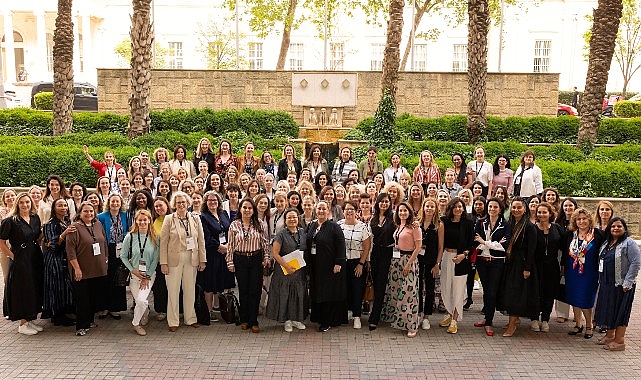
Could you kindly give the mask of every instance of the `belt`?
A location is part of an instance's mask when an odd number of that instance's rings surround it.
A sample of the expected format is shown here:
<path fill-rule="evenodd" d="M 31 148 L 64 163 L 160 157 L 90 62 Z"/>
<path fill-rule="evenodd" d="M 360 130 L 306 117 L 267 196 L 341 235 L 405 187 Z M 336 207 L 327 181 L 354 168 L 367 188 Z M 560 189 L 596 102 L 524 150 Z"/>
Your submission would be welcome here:
<path fill-rule="evenodd" d="M 505 259 L 505 257 L 490 257 L 478 256 L 477 259 L 478 260 L 489 262 L 496 261 L 504 261 Z"/>
<path fill-rule="evenodd" d="M 413 253 L 413 251 L 411 251 L 399 250 L 402 256 L 403 255 L 412 255 Z"/>
<path fill-rule="evenodd" d="M 258 254 L 262 252 L 262 250 L 258 250 L 254 251 L 250 251 L 246 252 L 238 251 L 234 252 L 235 255 L 250 257 Z"/>

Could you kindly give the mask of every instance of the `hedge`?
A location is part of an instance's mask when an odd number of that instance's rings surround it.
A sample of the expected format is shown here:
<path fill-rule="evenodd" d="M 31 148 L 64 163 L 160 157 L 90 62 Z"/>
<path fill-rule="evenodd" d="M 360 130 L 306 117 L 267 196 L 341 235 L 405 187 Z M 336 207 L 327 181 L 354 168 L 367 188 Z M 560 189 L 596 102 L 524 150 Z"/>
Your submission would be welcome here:
<path fill-rule="evenodd" d="M 624 117 L 628 118 L 635 117 L 641 117 L 641 101 L 632 101 L 625 100 L 617 102 L 614 106 L 614 113 L 619 117 Z"/>
<path fill-rule="evenodd" d="M 53 92 L 43 92 L 36 94 L 34 97 L 34 101 L 35 107 L 39 110 L 52 110 L 53 108 Z"/>
<path fill-rule="evenodd" d="M 298 137 L 299 128 L 291 115 L 285 112 L 244 109 L 240 110 L 221 110 L 215 111 L 208 108 L 202 109 L 151 111 L 151 131 L 157 131 L 174 130 L 182 133 L 199 132 L 208 133 L 212 135 L 220 135 L 233 131 L 242 131 L 248 134 L 254 134 L 265 138 L 284 137 Z M 53 114 L 46 112 L 25 108 L 0 110 L 0 135 L 31 135 L 52 136 Z M 84 112 L 74 114 L 73 132 L 115 132 L 126 134 L 129 119 L 129 115 L 120 115 L 112 113 L 90 113 Z"/>
<path fill-rule="evenodd" d="M 488 127 L 485 135 L 481 136 L 481 141 L 515 141 L 530 143 L 576 143 L 580 119 L 573 116 L 551 117 L 513 117 L 501 118 L 493 116 L 488 116 Z M 436 118 L 420 118 L 404 114 L 398 117 L 396 121 L 397 131 L 401 138 L 406 140 L 469 141 L 466 126 L 467 117 L 465 115 L 447 116 Z M 620 144 L 626 143 L 641 144 L 641 118 L 623 119 L 615 118 L 601 119 L 597 143 Z M 367 118 L 360 121 L 355 128 L 346 135 L 344 139 L 357 140 L 366 140 L 373 124 L 373 118 Z"/>

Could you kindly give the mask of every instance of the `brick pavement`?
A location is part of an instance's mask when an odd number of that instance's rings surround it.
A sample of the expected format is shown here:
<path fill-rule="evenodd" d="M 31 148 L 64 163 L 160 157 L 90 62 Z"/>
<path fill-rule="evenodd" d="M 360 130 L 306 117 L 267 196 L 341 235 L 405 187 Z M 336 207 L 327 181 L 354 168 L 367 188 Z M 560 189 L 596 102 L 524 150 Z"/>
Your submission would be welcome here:
<path fill-rule="evenodd" d="M 498 333 L 508 317 L 498 315 L 495 321 L 497 336 L 485 337 L 482 329 L 473 327 L 472 323 L 480 319 L 481 293 L 475 290 L 475 302 L 470 311 L 465 313 L 457 335 L 450 335 L 436 325 L 442 314 L 431 316 L 432 330 L 420 331 L 415 339 L 407 338 L 403 332 L 381 325 L 375 332 L 369 332 L 365 320 L 360 331 L 347 326 L 333 328 L 324 335 L 315 331 L 316 326 L 309 323 L 306 331 L 283 332 L 282 325 L 260 318 L 262 333 L 256 335 L 220 321 L 197 329 L 182 325 L 175 334 L 168 332 L 166 323 L 151 318 L 147 337 L 138 337 L 130 327 L 131 313 L 123 313 L 122 321 L 96 320 L 99 326 L 84 337 L 75 337 L 73 327 L 55 327 L 46 321 L 44 332 L 34 336 L 18 335 L 16 322 L 0 320 L 0 378 L 128 379 L 201 378 L 232 379 L 268 378 L 405 379 L 420 378 L 481 379 L 544 378 L 552 379 L 595 378 L 641 378 L 641 301 L 635 300 L 625 352 L 608 352 L 595 344 L 598 334 L 590 340 L 565 334 L 572 325 L 552 322 L 550 333 L 536 333 L 529 331 L 529 324 L 525 319 L 513 338 L 503 338 Z"/>

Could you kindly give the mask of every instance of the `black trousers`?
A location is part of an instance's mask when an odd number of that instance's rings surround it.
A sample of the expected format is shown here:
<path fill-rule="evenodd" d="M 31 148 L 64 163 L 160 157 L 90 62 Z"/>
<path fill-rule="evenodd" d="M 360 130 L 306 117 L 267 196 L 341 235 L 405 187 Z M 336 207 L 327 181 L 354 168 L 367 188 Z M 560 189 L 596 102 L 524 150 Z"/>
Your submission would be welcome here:
<path fill-rule="evenodd" d="M 161 271 L 161 267 L 162 266 L 158 265 L 156 271 L 156 277 L 152 289 L 154 301 L 154 310 L 158 313 L 167 313 L 167 304 L 168 296 L 166 283 L 165 279 L 165 275 Z M 180 298 L 182 301 L 182 294 Z"/>
<path fill-rule="evenodd" d="M 473 302 L 472 298 L 473 294 L 473 290 L 475 277 L 477 270 L 475 264 L 472 264 L 472 268 L 470 272 L 467 277 L 467 284 L 466 282 L 467 290 L 467 297 L 466 299 L 467 303 L 471 304 Z"/>
<path fill-rule="evenodd" d="M 351 259 L 347 260 L 347 271 L 346 276 L 347 284 L 346 288 L 347 292 L 347 309 L 352 311 L 352 315 L 355 317 L 360 317 L 362 312 L 363 297 L 366 275 L 366 271 L 364 267 L 362 269 L 362 273 L 360 277 L 356 277 L 354 271 L 360 260 L 360 259 Z"/>
<path fill-rule="evenodd" d="M 88 329 L 94 321 L 94 314 L 96 310 L 96 305 L 95 301 L 99 299 L 103 287 L 106 281 L 105 277 L 96 277 L 73 282 L 75 292 L 76 314 L 76 330 L 83 329 Z"/>
<path fill-rule="evenodd" d="M 241 323 L 246 323 L 250 326 L 258 326 L 257 320 L 262 289 L 262 279 L 263 275 L 262 268 L 262 256 L 260 253 L 252 256 L 248 256 L 234 255 L 233 259 L 239 295 L 239 314 Z"/>
<path fill-rule="evenodd" d="M 377 325 L 380 320 L 380 316 L 382 311 L 383 302 L 387 284 L 391 262 L 392 254 L 392 247 L 384 247 L 376 250 L 373 254 L 370 261 L 372 273 L 372 278 L 374 286 L 374 300 L 372 310 L 369 317 L 368 323 L 370 324 Z"/>
<path fill-rule="evenodd" d="M 483 312 L 485 316 L 485 325 L 492 326 L 494 316 L 496 308 L 499 289 L 505 265 L 504 260 L 484 261 L 478 257 L 476 264 L 483 289 L 483 300 L 484 304 L 483 308 Z"/>
<path fill-rule="evenodd" d="M 434 260 L 432 260 L 424 255 L 418 255 L 419 271 L 419 287 L 418 285 L 419 293 L 419 312 L 423 312 L 424 315 L 432 315 L 435 301 L 435 279 L 431 271 L 435 264 Z M 425 291 L 425 299 L 422 298 Z"/>
<path fill-rule="evenodd" d="M 544 321 L 549 322 L 555 299 L 554 298 L 544 297 L 540 297 L 540 304 L 541 314 L 540 312 L 541 321 Z M 531 317 L 531 320 L 539 320 L 538 315 Z"/>

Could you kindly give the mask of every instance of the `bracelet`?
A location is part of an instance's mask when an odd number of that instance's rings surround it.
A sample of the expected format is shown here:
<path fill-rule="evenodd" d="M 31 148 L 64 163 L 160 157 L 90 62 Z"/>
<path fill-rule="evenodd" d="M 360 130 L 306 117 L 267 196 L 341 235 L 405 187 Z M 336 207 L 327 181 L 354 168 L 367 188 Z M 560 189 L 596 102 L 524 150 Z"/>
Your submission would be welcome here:
<path fill-rule="evenodd" d="M 356 265 L 359 265 L 363 266 L 366 264 L 361 262 L 360 262 Z"/>

